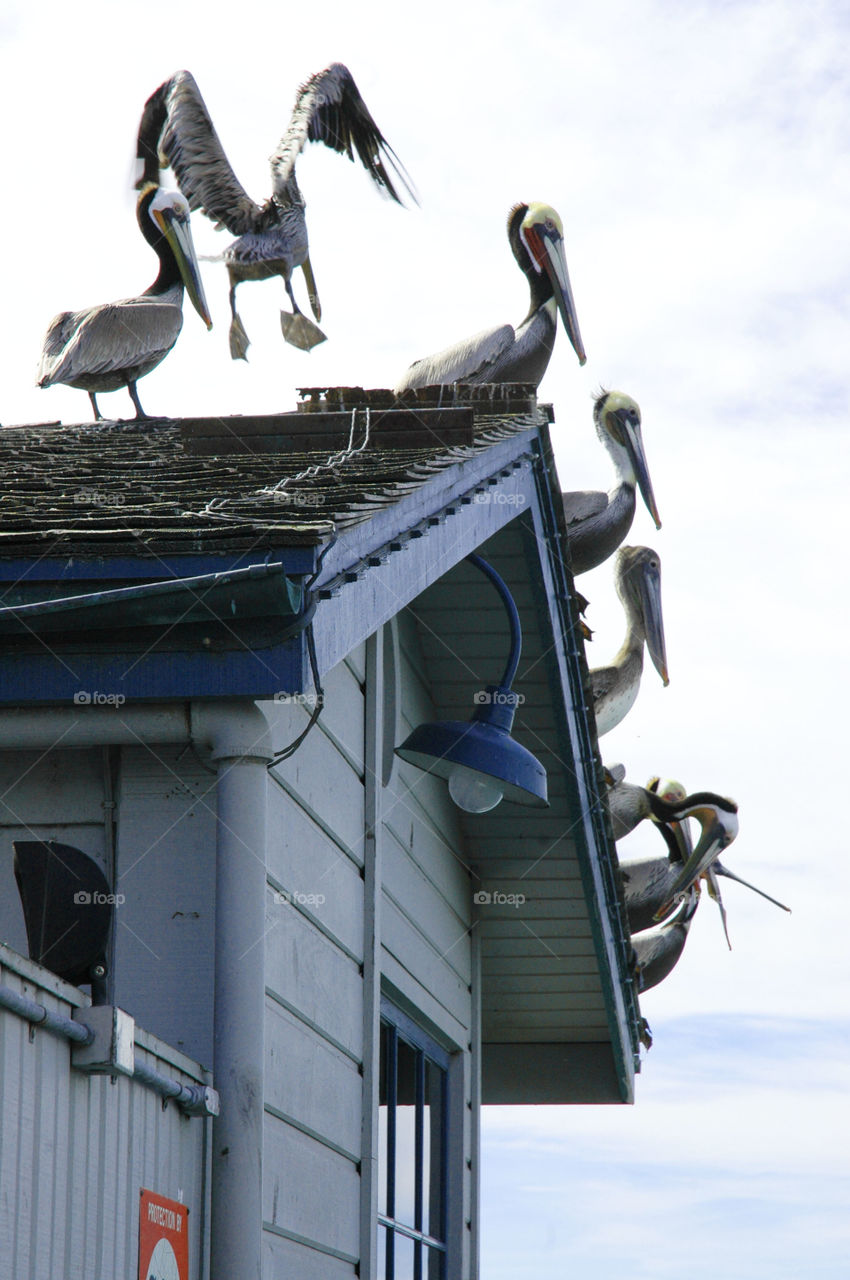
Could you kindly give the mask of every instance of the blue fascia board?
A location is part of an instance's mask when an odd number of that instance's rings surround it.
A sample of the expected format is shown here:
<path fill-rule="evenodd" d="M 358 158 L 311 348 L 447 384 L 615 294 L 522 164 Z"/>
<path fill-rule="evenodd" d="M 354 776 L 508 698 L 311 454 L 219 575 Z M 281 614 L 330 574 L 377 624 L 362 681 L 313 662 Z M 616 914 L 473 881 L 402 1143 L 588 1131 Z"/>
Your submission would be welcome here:
<path fill-rule="evenodd" d="M 300 634 L 274 648 L 262 650 L 242 649 L 222 653 L 192 652 L 105 655 L 54 653 L 47 649 L 41 654 L 0 654 L 0 705 L 52 704 L 57 705 L 121 705 L 135 701 L 225 697 L 272 698 L 304 688 L 306 659 L 303 638 Z"/>
<path fill-rule="evenodd" d="M 315 571 L 319 547 L 313 546 L 290 547 L 283 546 L 275 549 L 265 548 L 232 553 L 188 555 L 108 556 L 89 556 L 71 555 L 63 557 L 13 558 L 0 557 L 0 583 L 21 584 L 25 583 L 150 580 L 187 577 L 230 571 L 239 568 L 275 562 L 281 562 L 285 572 L 291 576 L 308 575 Z"/>
<path fill-rule="evenodd" d="M 638 1027 L 640 1014 L 628 966 L 628 937 L 610 864 L 615 855 L 596 795 L 598 789 L 594 775 L 598 766 L 598 744 L 587 699 L 581 651 L 565 608 L 571 590 L 564 563 L 558 552 L 560 537 L 553 502 L 554 485 L 544 475 L 553 466 L 548 435 L 543 437 L 542 465 L 536 477 L 540 498 L 521 513 L 530 544 L 531 580 L 539 579 L 538 598 L 546 615 L 543 625 L 563 642 L 550 647 L 548 659 L 552 673 L 552 710 L 563 745 L 564 758 L 575 760 L 576 769 L 563 772 L 574 809 L 580 816 L 573 832 L 597 956 L 622 1101 L 634 1102 L 634 1075 L 639 1066 Z M 600 855 L 609 845 L 607 860 Z"/>

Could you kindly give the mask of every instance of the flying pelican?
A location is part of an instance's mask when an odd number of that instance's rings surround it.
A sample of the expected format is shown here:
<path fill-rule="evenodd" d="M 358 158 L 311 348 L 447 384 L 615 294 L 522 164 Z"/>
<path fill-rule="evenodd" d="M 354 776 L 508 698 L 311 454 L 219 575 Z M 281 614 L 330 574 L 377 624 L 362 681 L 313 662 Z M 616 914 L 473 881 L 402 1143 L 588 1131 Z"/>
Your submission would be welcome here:
<path fill-rule="evenodd" d="M 554 209 L 543 203 L 521 203 L 513 206 L 508 218 L 508 237 L 515 259 L 528 280 L 530 292 L 529 311 L 517 330 L 507 324 L 483 331 L 440 352 L 414 362 L 395 388 L 396 394 L 420 387 L 458 383 L 528 383 L 538 387 L 547 368 L 555 340 L 558 310 L 581 365 L 587 360 L 579 329 L 564 249 L 562 221 Z"/>
<path fill-rule="evenodd" d="M 64 312 L 53 318 L 45 337 L 37 382 L 42 388 L 61 383 L 87 391 L 97 421 L 101 419 L 95 394 L 127 387 L 139 419 L 146 418 L 137 393 L 136 381 L 153 370 L 168 355 L 182 328 L 183 287 L 208 328 L 212 327 L 192 240 L 187 202 L 179 192 L 162 190 L 154 183 L 147 183 L 140 192 L 137 203 L 137 220 L 143 235 L 159 257 L 160 266 L 156 281 L 141 295 L 77 312 Z"/>
<path fill-rule="evenodd" d="M 692 885 L 687 897 L 680 905 L 674 916 L 660 924 L 632 935 L 631 942 L 635 955 L 635 969 L 639 992 L 644 992 L 659 984 L 667 977 L 679 960 L 683 951 L 691 923 L 699 902 L 699 889 Z"/>
<path fill-rule="evenodd" d="M 609 666 L 591 670 L 590 679 L 598 737 L 606 734 L 625 717 L 637 698 L 643 667 L 643 650 L 645 641 L 654 665 L 666 687 L 669 682 L 662 618 L 660 588 L 660 560 L 656 552 L 646 547 L 622 547 L 618 553 L 615 568 L 615 585 L 627 616 L 627 632 L 622 646 Z"/>
<path fill-rule="evenodd" d="M 620 545 L 631 527 L 636 507 L 636 485 L 639 490 L 658 530 L 661 525 L 648 471 L 641 434 L 641 418 L 639 406 L 631 397 L 621 392 L 601 392 L 595 402 L 593 414 L 597 435 L 612 458 L 619 482 L 610 492 L 584 491 L 562 493 L 572 569 L 575 575 L 589 571 L 604 562 Z"/>
<path fill-rule="evenodd" d="M 188 71 L 179 71 L 156 90 L 145 104 L 138 137 L 138 157 L 148 178 L 156 176 L 160 165 L 170 165 L 193 211 L 199 209 L 238 238 L 223 252 L 230 282 L 230 351 L 233 359 L 245 359 L 249 342 L 236 308 L 235 289 L 241 281 L 282 277 L 294 311 L 280 313 L 285 340 L 306 351 L 325 339 L 323 332 L 301 313 L 294 296 L 291 279 L 295 267 L 302 267 L 315 320 L 321 320 L 321 309 L 309 257 L 305 203 L 296 180 L 295 163 L 307 141 L 321 142 L 353 160 L 355 152 L 376 185 L 401 205 L 396 182 L 415 200 L 415 195 L 403 168 L 371 116 L 346 65 L 334 63 L 308 79 L 298 92 L 288 127 L 270 158 L 273 191 L 266 203 L 258 205 L 245 192 L 231 168 L 194 79 Z"/>

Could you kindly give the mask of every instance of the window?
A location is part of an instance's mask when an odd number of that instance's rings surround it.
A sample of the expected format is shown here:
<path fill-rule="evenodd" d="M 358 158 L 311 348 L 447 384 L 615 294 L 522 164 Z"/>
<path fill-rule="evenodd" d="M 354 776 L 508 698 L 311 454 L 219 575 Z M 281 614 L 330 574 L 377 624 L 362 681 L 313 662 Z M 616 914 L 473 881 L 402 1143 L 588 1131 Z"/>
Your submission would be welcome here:
<path fill-rule="evenodd" d="M 446 1222 L 448 1079 L 449 1055 L 408 1018 L 382 1001 L 379 1111 L 378 1280 L 446 1280 Z"/>

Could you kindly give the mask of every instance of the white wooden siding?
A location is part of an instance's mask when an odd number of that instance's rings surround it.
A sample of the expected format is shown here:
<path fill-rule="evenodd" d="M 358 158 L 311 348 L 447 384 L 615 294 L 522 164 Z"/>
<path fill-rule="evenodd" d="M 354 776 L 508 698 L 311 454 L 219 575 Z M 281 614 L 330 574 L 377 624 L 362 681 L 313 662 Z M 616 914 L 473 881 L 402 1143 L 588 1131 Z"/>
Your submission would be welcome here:
<path fill-rule="evenodd" d="M 264 1154 L 264 1253 L 267 1276 L 351 1280 L 360 1255 L 359 1227 L 362 1108 L 364 900 L 361 870 L 364 859 L 364 700 L 362 667 L 354 661 L 342 663 L 323 677 L 325 700 L 321 717 L 293 756 L 270 770 L 265 954 L 267 995 Z M 280 701 L 262 704 L 271 724 L 273 745 L 278 750 L 292 742 L 306 726 L 312 706 Z"/>

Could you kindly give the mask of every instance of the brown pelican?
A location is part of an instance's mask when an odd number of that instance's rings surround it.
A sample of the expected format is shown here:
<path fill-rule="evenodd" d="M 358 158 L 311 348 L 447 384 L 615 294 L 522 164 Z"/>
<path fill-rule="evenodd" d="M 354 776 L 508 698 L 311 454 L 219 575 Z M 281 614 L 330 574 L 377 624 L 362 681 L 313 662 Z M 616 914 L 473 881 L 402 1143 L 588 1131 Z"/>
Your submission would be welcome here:
<path fill-rule="evenodd" d="M 691 794 L 676 810 L 676 821 L 689 817 L 695 817 L 701 828 L 701 835 L 696 847 L 679 872 L 672 884 L 668 898 L 655 914 L 655 920 L 661 919 L 668 913 L 675 901 L 695 883 L 718 858 L 723 849 L 733 842 L 738 832 L 737 806 L 734 801 L 707 792 Z"/>
<path fill-rule="evenodd" d="M 398 393 L 420 387 L 458 383 L 528 383 L 538 387 L 547 368 L 555 340 L 558 310 L 581 365 L 587 360 L 579 329 L 563 243 L 563 224 L 555 210 L 541 202 L 515 205 L 508 217 L 508 237 L 515 259 L 529 281 L 531 307 L 517 330 L 507 324 L 483 331 L 436 354 L 414 361 L 394 390 Z"/>
<path fill-rule="evenodd" d="M 609 666 L 591 670 L 590 675 L 593 704 L 598 736 L 606 734 L 624 718 L 636 700 L 642 675 L 644 641 L 648 648 L 651 659 L 665 686 L 669 683 L 667 667 L 660 593 L 660 560 L 656 552 L 646 547 L 622 547 L 618 553 L 615 568 L 615 584 L 627 617 L 627 632 L 622 646 Z"/>
<path fill-rule="evenodd" d="M 692 885 L 686 899 L 682 902 L 674 915 L 663 923 L 632 935 L 631 942 L 635 955 L 635 969 L 639 992 L 643 992 L 657 985 L 667 977 L 679 960 L 683 951 L 691 923 L 699 902 L 699 889 Z"/>
<path fill-rule="evenodd" d="M 231 313 L 230 348 L 232 359 L 246 358 L 249 341 L 236 310 L 235 289 L 241 281 L 282 277 L 294 311 L 280 313 L 284 338 L 305 351 L 324 340 L 324 333 L 298 310 L 290 277 L 297 266 L 303 268 L 314 317 L 320 320 L 321 310 L 309 257 L 305 204 L 295 176 L 295 163 L 307 141 L 321 142 L 354 160 L 355 152 L 377 186 L 398 203 L 402 203 L 389 168 L 414 201 L 415 196 L 406 174 L 370 114 L 347 67 L 336 62 L 313 76 L 299 89 L 288 128 L 270 157 L 273 193 L 263 205 L 255 204 L 239 183 L 227 159 L 195 81 L 188 71 L 179 71 L 156 90 L 146 102 L 138 135 L 138 156 L 147 178 L 156 176 L 160 164 L 170 165 L 193 211 L 199 209 L 238 238 L 223 253 L 229 276 Z"/>
<path fill-rule="evenodd" d="M 605 561 L 620 545 L 631 527 L 636 507 L 635 489 L 637 485 L 658 530 L 661 525 L 650 480 L 642 441 L 640 408 L 631 397 L 621 392 L 601 392 L 595 402 L 593 414 L 597 435 L 612 457 L 619 482 L 609 493 L 583 491 L 562 493 L 572 568 L 575 575 L 591 570 Z"/>
<path fill-rule="evenodd" d="M 677 880 L 693 852 L 686 815 L 695 805 L 704 806 L 711 802 L 720 806 L 731 803 L 712 793 L 697 793 L 688 797 L 682 784 L 671 780 L 650 779 L 646 788 L 625 784 L 625 769 L 619 764 L 606 767 L 607 792 L 615 840 L 631 832 L 646 817 L 655 823 L 668 845 L 667 855 L 651 855 L 630 859 L 619 859 L 630 932 L 636 932 L 650 927 L 665 904 L 670 905 Z M 725 877 L 743 885 L 789 914 L 791 909 L 731 871 L 717 858 L 702 872 L 710 898 L 717 903 L 727 943 L 730 947 L 726 913 L 720 890 L 719 877 Z"/>
<path fill-rule="evenodd" d="M 63 384 L 88 391 L 96 421 L 101 418 L 95 394 L 127 387 L 136 409 L 136 418 L 146 418 L 136 390 L 136 380 L 152 371 L 168 354 L 182 329 L 183 286 L 208 328 L 212 327 L 192 241 L 187 202 L 179 192 L 162 190 L 151 182 L 142 188 L 137 201 L 137 219 L 143 235 L 159 257 L 160 267 L 155 281 L 142 295 L 76 312 L 65 312 L 55 316 L 46 333 L 37 381 L 40 387 Z"/>

